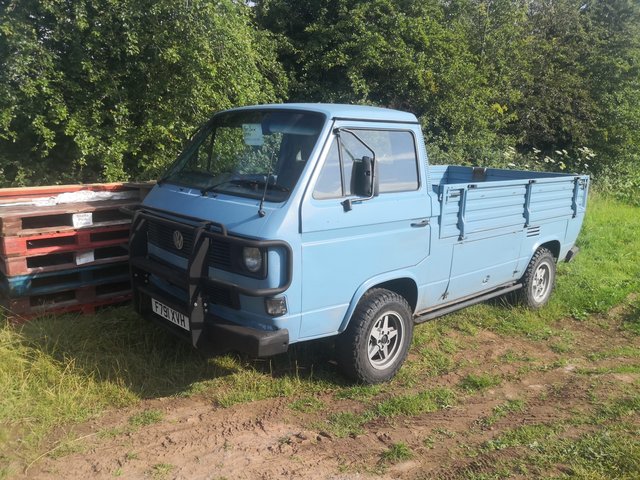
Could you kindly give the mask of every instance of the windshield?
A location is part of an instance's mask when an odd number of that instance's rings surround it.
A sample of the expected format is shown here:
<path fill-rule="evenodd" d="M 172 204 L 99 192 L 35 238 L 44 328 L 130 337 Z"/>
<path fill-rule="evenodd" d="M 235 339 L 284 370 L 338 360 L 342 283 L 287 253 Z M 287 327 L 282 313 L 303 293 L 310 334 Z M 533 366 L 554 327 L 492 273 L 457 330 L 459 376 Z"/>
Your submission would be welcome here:
<path fill-rule="evenodd" d="M 203 193 L 222 193 L 260 199 L 264 195 L 266 200 L 278 202 L 286 200 L 297 181 L 316 143 L 324 122 L 324 114 L 286 110 L 244 110 L 219 114 L 202 128 L 160 181 L 173 183 L 201 189 Z"/>

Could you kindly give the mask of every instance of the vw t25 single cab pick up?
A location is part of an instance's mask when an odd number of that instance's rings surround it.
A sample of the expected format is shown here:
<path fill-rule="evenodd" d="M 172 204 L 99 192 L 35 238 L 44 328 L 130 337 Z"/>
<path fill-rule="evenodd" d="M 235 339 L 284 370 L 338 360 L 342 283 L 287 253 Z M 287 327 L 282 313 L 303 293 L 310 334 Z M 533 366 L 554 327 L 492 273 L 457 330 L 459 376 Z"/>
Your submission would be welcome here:
<path fill-rule="evenodd" d="M 244 351 L 257 357 L 284 353 L 291 344 L 335 335 L 336 356 L 341 369 L 351 378 L 368 383 L 387 381 L 397 372 L 406 357 L 415 324 L 511 291 L 534 309 L 547 303 L 553 288 L 557 262 L 570 259 L 576 251 L 574 244 L 584 218 L 589 180 L 587 176 L 455 166 L 429 166 L 421 129 L 416 117 L 410 113 L 374 107 L 321 104 L 285 104 L 237 108 L 219 113 L 203 126 L 134 213 L 130 241 L 131 274 L 136 309 L 203 349 Z"/>

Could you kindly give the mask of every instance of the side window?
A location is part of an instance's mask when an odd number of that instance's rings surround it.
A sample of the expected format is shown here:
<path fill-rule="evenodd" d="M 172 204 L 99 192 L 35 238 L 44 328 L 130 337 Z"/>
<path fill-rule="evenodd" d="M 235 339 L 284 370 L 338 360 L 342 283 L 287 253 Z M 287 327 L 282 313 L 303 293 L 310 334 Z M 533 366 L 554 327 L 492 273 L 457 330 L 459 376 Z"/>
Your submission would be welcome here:
<path fill-rule="evenodd" d="M 375 151 L 380 193 L 418 190 L 419 185 L 418 178 L 418 167 L 415 144 L 413 135 L 407 131 L 379 130 L 354 130 L 355 133 Z M 340 142 L 334 139 L 324 163 L 313 193 L 314 199 L 323 199 L 338 198 L 351 195 L 350 186 L 354 160 L 371 155 L 370 151 L 351 134 L 343 133 L 340 138 Z M 343 165 L 341 170 L 338 144 L 340 144 Z M 343 183 L 346 191 L 341 190 Z"/>
<path fill-rule="evenodd" d="M 356 132 L 376 153 L 376 164 L 380 187 L 380 193 L 418 190 L 419 185 L 418 178 L 418 167 L 414 137 L 409 131 L 391 131 L 364 130 Z"/>

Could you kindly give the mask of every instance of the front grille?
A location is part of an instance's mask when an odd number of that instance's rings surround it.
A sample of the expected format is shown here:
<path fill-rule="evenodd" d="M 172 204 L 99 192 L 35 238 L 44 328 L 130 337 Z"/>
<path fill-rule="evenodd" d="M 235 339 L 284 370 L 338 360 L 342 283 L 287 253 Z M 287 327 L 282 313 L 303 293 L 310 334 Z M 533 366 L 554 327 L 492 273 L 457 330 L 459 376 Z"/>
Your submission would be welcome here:
<path fill-rule="evenodd" d="M 158 222 L 149 221 L 148 226 L 148 241 L 154 245 L 184 258 L 188 258 L 192 252 L 194 239 L 194 229 L 187 227 L 178 229 L 170 227 Z M 232 251 L 231 244 L 223 240 L 212 240 L 208 255 L 209 265 L 218 268 L 225 270 L 232 271 Z M 173 238 L 175 230 L 179 230 L 183 238 L 183 247 L 179 251 L 175 246 Z"/>
<path fill-rule="evenodd" d="M 219 268 L 230 271 L 232 270 L 232 264 L 231 260 L 232 254 L 231 243 L 220 241 L 214 241 L 210 246 L 208 254 L 209 265 Z"/>
<path fill-rule="evenodd" d="M 228 287 L 215 285 L 217 286 L 207 286 L 203 294 L 210 304 L 225 306 L 236 309 L 239 309 L 239 299 L 237 293 L 235 293 Z"/>
<path fill-rule="evenodd" d="M 156 246 L 182 257 L 188 258 L 193 248 L 194 230 L 187 228 L 179 230 L 183 238 L 183 247 L 179 250 L 175 247 L 173 238 L 174 233 L 177 229 L 155 222 L 148 222 L 148 241 Z"/>

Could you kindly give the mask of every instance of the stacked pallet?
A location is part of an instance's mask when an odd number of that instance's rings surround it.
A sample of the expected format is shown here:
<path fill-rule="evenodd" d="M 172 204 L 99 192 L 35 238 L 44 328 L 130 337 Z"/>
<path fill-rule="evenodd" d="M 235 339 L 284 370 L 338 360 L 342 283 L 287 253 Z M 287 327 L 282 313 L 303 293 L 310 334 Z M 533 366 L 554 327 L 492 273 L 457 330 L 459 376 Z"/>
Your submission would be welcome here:
<path fill-rule="evenodd" d="M 122 207 L 130 208 L 138 204 L 149 185 L 112 183 L 45 187 L 0 189 L 0 279 L 1 305 L 4 315 L 18 320 L 31 318 L 46 313 L 76 312 L 91 313 L 100 307 L 122 303 L 128 300 L 131 295 L 128 273 L 128 243 L 130 217 L 121 211 Z"/>

